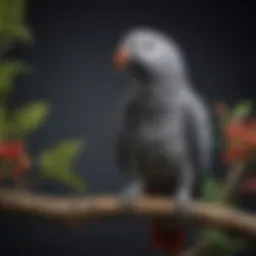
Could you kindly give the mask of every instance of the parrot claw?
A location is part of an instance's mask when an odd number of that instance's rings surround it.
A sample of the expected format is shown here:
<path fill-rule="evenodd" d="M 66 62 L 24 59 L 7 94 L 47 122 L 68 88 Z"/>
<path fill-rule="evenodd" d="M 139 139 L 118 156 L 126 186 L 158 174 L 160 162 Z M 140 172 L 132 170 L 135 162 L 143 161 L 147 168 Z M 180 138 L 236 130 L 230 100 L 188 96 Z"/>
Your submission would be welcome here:
<path fill-rule="evenodd" d="M 189 195 L 186 191 L 180 191 L 177 195 L 175 199 L 175 203 L 177 208 L 178 216 L 185 217 L 187 217 L 186 216 L 188 212 L 189 206 L 190 208 L 191 199 Z"/>
<path fill-rule="evenodd" d="M 131 184 L 126 188 L 122 191 L 121 196 L 121 202 L 122 208 L 126 209 L 130 209 L 133 205 L 133 202 L 141 196 L 143 192 L 142 186 L 141 184 L 136 182 Z"/>
<path fill-rule="evenodd" d="M 120 201 L 121 207 L 122 209 L 127 210 L 131 209 L 133 206 L 134 201 L 138 198 L 132 195 L 126 194 L 121 194 L 121 203 Z"/>
<path fill-rule="evenodd" d="M 125 210 L 128 210 L 132 208 L 133 204 L 133 203 L 135 199 L 127 196 L 125 195 L 121 195 L 121 203 L 120 201 L 121 205 L 121 208 Z"/>

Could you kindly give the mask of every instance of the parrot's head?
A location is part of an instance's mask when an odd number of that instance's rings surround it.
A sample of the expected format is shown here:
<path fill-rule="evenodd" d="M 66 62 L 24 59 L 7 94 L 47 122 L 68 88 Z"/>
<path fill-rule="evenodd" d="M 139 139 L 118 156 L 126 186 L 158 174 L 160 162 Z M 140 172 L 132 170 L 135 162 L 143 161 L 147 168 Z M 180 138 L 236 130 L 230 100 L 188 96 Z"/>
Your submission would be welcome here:
<path fill-rule="evenodd" d="M 124 35 L 121 39 L 114 54 L 113 60 L 115 68 L 119 70 L 125 70 L 133 75 L 141 78 L 160 77 L 178 75 L 183 69 L 182 54 L 178 46 L 170 37 L 159 31 L 148 28 L 138 28 L 130 31 Z"/>

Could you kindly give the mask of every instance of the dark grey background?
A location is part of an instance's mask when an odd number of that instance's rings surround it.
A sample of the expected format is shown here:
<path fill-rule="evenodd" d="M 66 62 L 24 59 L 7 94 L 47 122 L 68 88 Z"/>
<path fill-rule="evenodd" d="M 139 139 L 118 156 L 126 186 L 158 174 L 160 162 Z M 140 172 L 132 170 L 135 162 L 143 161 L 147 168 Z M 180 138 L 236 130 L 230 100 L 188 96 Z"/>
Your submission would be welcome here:
<path fill-rule="evenodd" d="M 255 28 L 253 22 L 252 4 L 246 1 L 234 1 L 220 4 L 208 1 L 198 4 L 191 1 L 168 1 L 164 4 L 157 1 L 132 4 L 128 1 L 120 1 L 112 4 L 72 0 L 72 1 L 30 0 L 28 11 L 28 20 L 34 35 L 34 46 L 16 52 L 16 54 L 31 64 L 34 70 L 32 75 L 18 80 L 14 97 L 16 104 L 37 98 L 43 98 L 52 103 L 53 111 L 46 125 L 32 136 L 29 144 L 32 154 L 36 156 L 42 147 L 50 146 L 56 141 L 65 137 L 82 137 L 86 142 L 86 150 L 78 161 L 78 171 L 89 181 L 91 193 L 114 193 L 119 191 L 126 181 L 116 168 L 111 149 L 114 132 L 112 124 L 120 95 L 127 87 L 127 77 L 115 73 L 111 66 L 111 54 L 120 35 L 129 28 L 139 25 L 153 25 L 173 35 L 185 51 L 194 85 L 204 96 L 210 104 L 217 100 L 224 100 L 230 103 L 246 98 L 255 99 L 254 54 L 253 32 Z M 71 229 L 33 218 L 0 215 L 0 244 L 3 255 L 27 255 L 31 252 L 35 255 L 84 255 L 93 256 L 105 254 L 114 255 L 160 255 L 150 247 L 147 238 L 146 222 L 133 220 L 121 220 L 90 223 L 83 228 Z M 45 184 L 44 190 L 51 193 L 56 192 L 63 193 L 68 191 L 63 187 Z"/>

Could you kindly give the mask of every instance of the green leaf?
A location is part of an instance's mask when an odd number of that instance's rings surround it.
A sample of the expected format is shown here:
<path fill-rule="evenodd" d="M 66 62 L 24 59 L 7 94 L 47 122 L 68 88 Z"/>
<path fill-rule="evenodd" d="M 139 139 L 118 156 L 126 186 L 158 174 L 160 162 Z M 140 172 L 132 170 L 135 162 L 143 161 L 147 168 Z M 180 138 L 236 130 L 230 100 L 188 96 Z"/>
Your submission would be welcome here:
<path fill-rule="evenodd" d="M 18 133 L 25 136 L 40 127 L 45 120 L 49 112 L 49 106 L 47 103 L 43 102 L 34 102 L 26 105 L 15 111 L 14 116 L 14 120 L 13 124 L 17 129 Z"/>
<path fill-rule="evenodd" d="M 27 0 L 1 0 L 0 3 L 0 30 L 1 42 L 6 42 L 13 43 L 13 41 L 20 41 L 24 43 L 28 43 L 31 39 L 31 35 L 26 24 L 25 23 L 27 4 Z"/>
<path fill-rule="evenodd" d="M 223 192 L 224 188 L 222 183 L 216 180 L 210 179 L 205 182 L 203 190 L 203 194 L 202 198 L 204 201 L 211 202 L 215 202 L 219 200 Z"/>
<path fill-rule="evenodd" d="M 209 249 L 209 253 L 206 254 L 208 255 L 216 255 L 231 256 L 236 252 L 244 247 L 245 245 L 242 241 L 237 238 L 233 238 L 223 231 L 216 229 L 209 229 L 203 232 L 205 238 L 206 236 L 210 241 L 212 245 Z"/>
<path fill-rule="evenodd" d="M 1 32 L 4 27 L 6 23 L 6 19 L 8 18 L 8 0 L 0 0 L 0 30 Z"/>
<path fill-rule="evenodd" d="M 240 120 L 245 118 L 249 115 L 250 115 L 252 111 L 254 106 L 253 102 L 249 101 L 243 101 L 234 107 L 231 113 L 231 120 Z"/>
<path fill-rule="evenodd" d="M 51 177 L 56 179 L 55 180 L 60 182 L 65 185 L 74 189 L 80 192 L 82 192 L 86 191 L 86 187 L 87 189 L 85 182 L 82 178 L 82 177 L 73 171 L 63 169 L 62 174 L 63 175 L 59 175 L 53 176 Z"/>
<path fill-rule="evenodd" d="M 8 31 L 7 35 L 14 38 L 14 40 L 23 42 L 24 43 L 30 43 L 32 39 L 32 36 L 29 30 L 26 26 L 20 25 L 14 25 L 16 26 L 11 26 Z"/>
<path fill-rule="evenodd" d="M 57 145 L 50 149 L 43 151 L 40 157 L 42 167 L 46 169 L 46 173 L 54 171 L 55 174 L 59 172 L 62 174 L 62 169 L 65 169 L 70 168 L 78 154 L 82 151 L 83 147 L 83 144 L 81 140 L 64 140 L 66 141 L 59 142 Z"/>
<path fill-rule="evenodd" d="M 19 24 L 24 22 L 26 17 L 27 11 L 27 0 L 8 0 L 9 5 L 7 6 L 9 7 L 7 11 L 8 11 L 8 14 L 10 22 L 14 24 Z"/>
<path fill-rule="evenodd" d="M 63 162 L 63 160 L 67 163 L 71 163 L 75 158 L 82 150 L 83 148 L 83 142 L 80 140 L 71 139 L 69 140 L 62 141 L 57 144 L 54 149 L 55 156 L 59 159 L 62 159 Z"/>
<path fill-rule="evenodd" d="M 19 74 L 23 73 L 28 71 L 28 68 L 23 63 L 12 61 L 5 61 L 0 64 L 0 98 L 4 98 L 5 97 L 11 92 L 12 88 L 12 84 L 14 80 L 16 75 Z"/>
<path fill-rule="evenodd" d="M 73 166 L 74 161 L 77 156 L 81 152 L 83 148 L 83 144 L 81 140 L 64 140 L 66 141 L 59 142 L 56 146 L 51 149 L 46 150 L 42 152 L 39 158 L 39 163 L 41 167 L 41 174 L 43 178 L 52 179 L 60 182 L 79 191 L 83 191 L 86 189 L 86 185 L 84 181 L 78 174 L 73 171 Z"/>
<path fill-rule="evenodd" d="M 80 192 L 85 192 L 87 190 L 87 186 L 85 182 L 80 175 L 79 175 L 73 171 L 72 172 L 68 172 L 69 175 L 66 176 L 66 185 L 69 186 L 74 189 Z"/>

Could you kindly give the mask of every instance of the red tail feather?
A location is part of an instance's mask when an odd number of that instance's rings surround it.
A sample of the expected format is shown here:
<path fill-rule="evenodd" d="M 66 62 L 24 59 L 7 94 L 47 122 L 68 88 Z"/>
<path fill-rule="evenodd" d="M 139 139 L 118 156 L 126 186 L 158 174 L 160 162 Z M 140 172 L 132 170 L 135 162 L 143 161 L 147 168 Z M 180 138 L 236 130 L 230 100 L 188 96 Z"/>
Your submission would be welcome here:
<path fill-rule="evenodd" d="M 174 254 L 175 255 L 181 252 L 185 249 L 186 245 L 186 234 L 185 230 L 180 228 L 180 227 L 168 232 L 161 227 L 158 223 L 152 223 L 150 227 L 150 237 L 152 245 L 157 248 L 166 252 L 169 252 Z"/>

